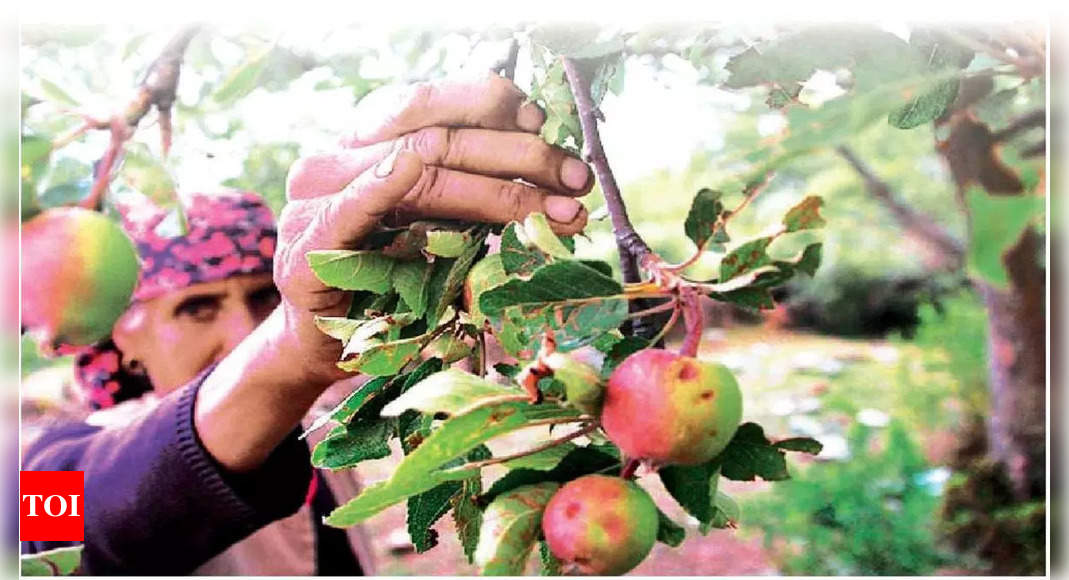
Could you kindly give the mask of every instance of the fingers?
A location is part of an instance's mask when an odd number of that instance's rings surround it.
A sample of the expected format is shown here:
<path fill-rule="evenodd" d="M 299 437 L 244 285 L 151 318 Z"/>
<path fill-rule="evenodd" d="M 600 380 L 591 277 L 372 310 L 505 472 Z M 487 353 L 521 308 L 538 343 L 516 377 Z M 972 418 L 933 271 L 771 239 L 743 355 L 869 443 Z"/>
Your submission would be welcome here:
<path fill-rule="evenodd" d="M 301 159 L 291 168 L 287 190 L 291 199 L 303 199 L 335 193 L 398 146 L 418 154 L 424 164 L 471 173 L 507 179 L 519 178 L 558 194 L 575 195 L 589 192 L 593 184 L 593 175 L 588 166 L 559 148 L 551 146 L 536 135 L 516 132 L 505 132 L 482 129 L 456 129 L 441 127 L 428 127 L 400 137 L 396 140 L 354 149 L 347 149 Z"/>
<path fill-rule="evenodd" d="M 415 154 L 398 150 L 361 175 L 337 194 L 306 201 L 317 206 L 304 230 L 302 242 L 306 250 L 351 248 L 373 230 L 417 185 L 423 174 L 423 165 Z"/>
<path fill-rule="evenodd" d="M 587 212 L 578 200 L 570 196 L 557 195 L 542 189 L 512 181 L 425 165 L 422 174 L 410 192 L 401 199 L 396 214 L 404 221 L 425 218 L 438 218 L 491 223 L 507 223 L 514 220 L 523 220 L 530 212 L 544 212 L 555 233 L 569 235 L 581 232 L 587 221 Z"/>
<path fill-rule="evenodd" d="M 368 95 L 357 106 L 354 132 L 342 141 L 343 146 L 353 147 L 386 141 L 429 126 L 457 126 L 528 132 L 533 133 L 539 130 L 545 118 L 544 113 L 534 103 L 525 103 L 526 95 L 510 81 L 492 73 L 480 81 L 444 81 L 385 87 Z"/>

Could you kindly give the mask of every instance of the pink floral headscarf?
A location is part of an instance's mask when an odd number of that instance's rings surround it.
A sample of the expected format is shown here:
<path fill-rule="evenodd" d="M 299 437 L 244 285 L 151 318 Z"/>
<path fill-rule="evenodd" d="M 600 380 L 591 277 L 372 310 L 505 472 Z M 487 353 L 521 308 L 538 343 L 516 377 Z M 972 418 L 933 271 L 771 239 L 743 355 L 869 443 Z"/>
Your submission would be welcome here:
<path fill-rule="evenodd" d="M 125 229 L 136 244 L 141 260 L 139 281 L 132 298 L 135 302 L 146 301 L 195 284 L 221 280 L 235 275 L 271 272 L 277 234 L 274 216 L 258 194 L 246 192 L 228 192 L 211 194 L 193 194 L 183 198 L 188 227 L 187 236 L 168 237 L 158 232 L 161 222 L 168 217 L 166 212 L 147 201 L 120 207 Z M 66 350 L 76 355 L 75 376 L 78 383 L 88 393 L 91 406 L 97 409 L 110 407 L 122 401 L 139 397 L 152 388 L 145 376 L 127 372 L 122 363 L 122 354 L 109 339 L 92 346 Z"/>

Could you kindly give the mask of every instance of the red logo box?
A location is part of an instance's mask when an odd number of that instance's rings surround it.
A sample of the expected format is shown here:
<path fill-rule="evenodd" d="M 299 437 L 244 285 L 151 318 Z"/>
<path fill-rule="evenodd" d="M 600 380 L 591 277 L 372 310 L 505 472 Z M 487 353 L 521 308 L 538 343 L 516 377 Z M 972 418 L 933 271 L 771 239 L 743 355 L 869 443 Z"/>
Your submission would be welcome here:
<path fill-rule="evenodd" d="M 20 471 L 20 541 L 84 541 L 84 471 Z"/>

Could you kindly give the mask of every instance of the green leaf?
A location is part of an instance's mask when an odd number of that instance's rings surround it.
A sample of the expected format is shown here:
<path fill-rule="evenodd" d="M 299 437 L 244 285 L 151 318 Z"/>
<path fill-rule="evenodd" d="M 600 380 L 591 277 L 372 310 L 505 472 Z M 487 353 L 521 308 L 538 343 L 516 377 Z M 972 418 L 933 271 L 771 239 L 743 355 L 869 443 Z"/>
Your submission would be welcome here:
<path fill-rule="evenodd" d="M 20 576 L 41 576 L 72 575 L 79 568 L 84 547 L 83 545 L 68 547 L 63 547 L 32 554 L 20 555 Z"/>
<path fill-rule="evenodd" d="M 473 448 L 495 437 L 524 427 L 536 420 L 576 417 L 575 411 L 554 405 L 534 405 L 524 402 L 483 407 L 445 421 L 415 449 L 402 460 L 388 480 L 367 487 L 355 498 L 334 510 L 325 520 L 327 524 L 339 527 L 351 526 L 410 496 L 426 491 L 443 482 L 466 479 L 479 474 L 477 469 L 440 469 L 446 462 L 461 456 Z"/>
<path fill-rule="evenodd" d="M 429 285 L 433 271 L 433 264 L 417 260 L 416 261 L 400 262 L 396 264 L 392 272 L 392 283 L 394 288 L 408 307 L 410 311 L 417 319 L 423 317 L 427 309 L 429 290 Z"/>
<path fill-rule="evenodd" d="M 319 280 L 328 286 L 344 290 L 355 290 L 368 291 L 380 294 L 388 292 L 392 288 L 391 273 L 396 263 L 396 261 L 377 252 L 342 250 L 319 250 L 307 252 L 306 258 L 311 268 Z"/>
<path fill-rule="evenodd" d="M 499 318 L 507 308 L 515 306 L 520 308 L 508 314 L 508 320 L 531 339 L 548 329 L 555 331 L 559 349 L 565 351 L 574 349 L 610 330 L 617 328 L 627 318 L 627 301 L 620 296 L 623 290 L 618 282 L 579 262 L 567 260 L 548 264 L 537 269 L 529 280 L 515 279 L 483 293 L 480 298 L 480 309 L 492 319 Z"/>
<path fill-rule="evenodd" d="M 775 304 L 771 294 L 767 288 L 761 287 L 748 287 L 726 292 L 718 293 L 711 293 L 710 297 L 716 300 L 729 303 L 748 308 L 762 309 L 766 310 L 775 308 Z"/>
<path fill-rule="evenodd" d="M 807 246 L 803 251 L 801 257 L 794 262 L 794 268 L 798 271 L 802 272 L 810 276 L 814 276 L 822 260 L 822 243 L 815 243 Z"/>
<path fill-rule="evenodd" d="M 974 57 L 973 51 L 957 43 L 945 34 L 930 28 L 917 27 L 911 30 L 909 43 L 921 59 L 927 62 L 929 70 L 934 78 L 920 87 L 917 95 L 904 104 L 888 113 L 888 121 L 892 126 L 902 129 L 910 129 L 935 120 L 941 116 L 957 97 L 961 80 L 956 78 L 946 79 L 938 76 L 952 70 L 965 68 Z"/>
<path fill-rule="evenodd" d="M 842 68 L 848 68 L 855 73 L 855 81 L 858 86 L 867 87 L 911 77 L 926 70 L 926 63 L 914 49 L 895 35 L 872 26 L 835 24 L 807 27 L 794 34 L 783 35 L 764 45 L 752 47 L 730 59 L 724 68 L 731 74 L 725 85 L 732 88 L 766 85 L 781 89 L 789 94 L 796 94 L 800 84 L 808 80 L 817 69 L 832 71 Z"/>
<path fill-rule="evenodd" d="M 258 85 L 259 80 L 267 65 L 267 58 L 271 51 L 271 46 L 253 54 L 237 68 L 233 70 L 216 90 L 213 95 L 213 100 L 220 105 L 231 104 L 252 92 Z"/>
<path fill-rule="evenodd" d="M 479 307 L 479 299 L 483 292 L 491 288 L 501 285 L 508 279 L 502 264 L 502 255 L 498 253 L 486 256 L 472 267 L 468 273 L 464 288 L 465 300 L 469 309 L 468 313 L 472 324 L 479 329 L 483 329 L 486 318 Z"/>
<path fill-rule="evenodd" d="M 57 84 L 48 79 L 42 77 L 38 77 L 38 84 L 42 95 L 48 100 L 54 103 L 70 108 L 77 108 L 81 106 L 81 103 L 73 97 Z"/>
<path fill-rule="evenodd" d="M 545 540 L 539 541 L 540 571 L 540 576 L 563 576 L 562 563 L 551 552 Z"/>
<path fill-rule="evenodd" d="M 386 343 L 374 344 L 363 350 L 354 358 L 338 362 L 338 367 L 349 372 L 359 372 L 373 376 L 384 376 L 396 374 L 407 364 L 417 357 L 430 338 L 430 333 L 418 336 Z"/>
<path fill-rule="evenodd" d="M 740 518 L 741 511 L 737 503 L 728 495 L 718 490 L 714 501 L 715 507 L 715 515 L 710 525 L 714 528 L 721 529 L 728 527 L 735 527 Z"/>
<path fill-rule="evenodd" d="M 430 414 L 442 412 L 451 415 L 459 415 L 478 407 L 501 402 L 503 398 L 513 398 L 524 393 L 517 388 L 501 385 L 462 370 L 451 368 L 431 375 L 413 386 L 382 410 L 382 416 L 398 416 L 406 410 L 411 409 Z"/>
<path fill-rule="evenodd" d="M 478 478 L 470 478 L 464 482 L 461 492 L 455 495 L 452 499 L 453 511 L 452 515 L 460 544 L 469 563 L 474 563 L 474 554 L 480 532 L 483 514 L 476 501 L 476 496 L 481 490 L 481 485 Z"/>
<path fill-rule="evenodd" d="M 957 78 L 938 82 L 932 86 L 922 89 L 921 93 L 905 104 L 891 111 L 888 116 L 889 124 L 900 129 L 911 129 L 933 121 L 942 115 L 958 96 L 960 82 Z"/>
<path fill-rule="evenodd" d="M 353 419 L 362 409 L 366 403 L 380 394 L 390 381 L 389 377 L 378 377 L 366 383 L 349 394 L 329 412 L 317 418 L 300 437 L 302 439 L 332 421 L 344 424 Z M 365 417 L 378 418 L 378 412 L 382 405 L 378 405 L 373 414 L 367 413 Z"/>
<path fill-rule="evenodd" d="M 726 211 L 720 199 L 723 193 L 706 188 L 703 188 L 696 194 L 684 223 L 684 229 L 688 238 L 692 240 L 699 249 L 704 249 L 711 238 L 714 243 L 723 243 L 729 241 L 728 235 L 720 223 L 720 216 Z"/>
<path fill-rule="evenodd" d="M 531 32 L 531 40 L 558 55 L 579 59 L 590 59 L 603 57 L 623 51 L 625 47 L 624 39 L 613 31 L 598 24 L 589 23 L 569 22 L 569 23 L 543 24 Z"/>
<path fill-rule="evenodd" d="M 724 283 L 739 275 L 762 266 L 771 262 L 771 258 L 766 254 L 766 249 L 773 239 L 772 237 L 762 237 L 745 243 L 728 253 L 721 261 L 719 282 Z"/>
<path fill-rule="evenodd" d="M 721 474 L 729 479 L 741 481 L 752 481 L 758 476 L 767 481 L 785 480 L 789 478 L 783 451 L 774 446 L 765 436 L 762 427 L 754 423 L 745 423 L 739 427 L 730 443 L 715 461 L 719 460 L 721 467 Z"/>
<path fill-rule="evenodd" d="M 49 156 L 52 150 L 52 145 L 50 140 L 36 135 L 23 135 L 21 138 L 21 163 L 23 167 L 30 167 L 39 161 L 44 160 Z"/>
<path fill-rule="evenodd" d="M 658 521 L 657 540 L 671 547 L 678 547 L 684 541 L 686 533 L 684 528 L 672 520 L 662 511 L 658 507 Z"/>
<path fill-rule="evenodd" d="M 791 232 L 822 227 L 826 223 L 820 215 L 819 211 L 823 201 L 819 196 L 807 196 L 803 201 L 790 209 L 783 219 L 783 223 L 786 227 L 786 232 Z"/>
<path fill-rule="evenodd" d="M 426 252 L 442 257 L 455 258 L 460 256 L 471 240 L 471 236 L 468 232 L 464 232 L 447 230 L 436 230 L 427 232 Z"/>
<path fill-rule="evenodd" d="M 572 259 L 572 253 L 552 230 L 544 214 L 537 211 L 528 215 L 524 220 L 523 229 L 526 239 L 536 248 L 545 254 L 555 258 Z"/>
<path fill-rule="evenodd" d="M 717 490 L 720 473 L 719 459 L 714 459 L 703 464 L 691 466 L 685 465 L 673 465 L 664 467 L 658 470 L 658 474 L 665 488 L 684 510 L 699 521 L 701 534 L 707 533 L 716 514 L 714 502 Z"/>
<path fill-rule="evenodd" d="M 529 469 L 543 471 L 548 471 L 556 468 L 567 455 L 578 447 L 570 442 L 566 442 L 533 454 L 517 458 L 503 463 L 502 465 L 510 469 Z"/>
<path fill-rule="evenodd" d="M 483 575 L 522 575 L 526 562 L 541 531 L 541 517 L 546 505 L 560 486 L 552 482 L 544 482 L 514 489 L 495 498 L 485 510 L 478 544 L 475 553 L 475 560 Z"/>
<path fill-rule="evenodd" d="M 583 137 L 576 106 L 560 59 L 554 59 L 552 64 L 544 68 L 546 72 L 542 82 L 535 85 L 530 98 L 539 102 L 546 114 L 546 121 L 543 125 L 541 136 L 549 143 L 564 147 L 568 144 L 568 137 L 574 139 L 575 147 L 582 148 Z M 541 52 L 536 46 L 532 53 L 537 55 Z"/>
<path fill-rule="evenodd" d="M 811 438 L 805 437 L 797 437 L 779 440 L 772 445 L 775 447 L 787 451 L 801 452 L 814 455 L 819 454 L 823 447 L 821 443 Z"/>
<path fill-rule="evenodd" d="M 435 267 L 429 285 L 429 291 L 427 315 L 428 327 L 435 328 L 439 325 L 446 310 L 456 299 L 461 291 L 466 277 L 482 247 L 489 229 L 481 226 L 469 230 L 471 237 L 461 253 L 457 258 L 442 258 L 435 261 Z"/>
<path fill-rule="evenodd" d="M 502 233 L 500 245 L 500 253 L 502 266 L 506 274 L 513 275 L 518 274 L 527 276 L 532 273 L 539 267 L 546 263 L 546 257 L 540 252 L 528 248 L 519 237 L 519 231 L 522 226 L 515 221 L 506 226 Z"/>
<path fill-rule="evenodd" d="M 311 456 L 311 462 L 316 467 L 334 470 L 352 467 L 362 461 L 370 459 L 377 459 L 389 456 L 391 452 L 387 443 L 394 432 L 394 421 L 382 419 L 364 419 L 346 425 L 343 429 L 333 432 L 316 445 Z"/>
<path fill-rule="evenodd" d="M 408 498 L 407 503 L 407 530 L 417 553 L 423 553 L 437 545 L 437 532 L 431 528 L 450 508 L 454 497 L 460 492 L 463 485 L 459 482 L 445 482 L 425 492 Z"/>
<path fill-rule="evenodd" d="M 562 483 L 593 473 L 603 472 L 608 469 L 617 468 L 622 464 L 617 450 L 613 447 L 614 454 L 608 449 L 589 445 L 572 449 L 553 469 L 546 471 L 524 468 L 511 470 L 495 482 L 483 496 L 483 501 L 490 501 L 499 495 L 520 486 L 548 481 Z"/>
<path fill-rule="evenodd" d="M 989 194 L 977 185 L 965 192 L 970 215 L 970 239 L 967 258 L 967 268 L 972 276 L 980 277 L 998 288 L 1007 288 L 1010 282 L 1003 261 L 1006 252 L 1017 243 L 1025 229 L 1045 211 L 1043 199 L 1032 195 L 995 196 Z"/>

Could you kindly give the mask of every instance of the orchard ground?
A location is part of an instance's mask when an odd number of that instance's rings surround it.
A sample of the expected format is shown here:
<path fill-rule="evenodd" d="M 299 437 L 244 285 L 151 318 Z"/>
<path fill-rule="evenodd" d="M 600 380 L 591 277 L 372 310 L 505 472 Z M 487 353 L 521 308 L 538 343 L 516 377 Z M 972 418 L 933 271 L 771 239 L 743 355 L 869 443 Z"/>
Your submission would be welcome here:
<path fill-rule="evenodd" d="M 962 402 L 950 393 L 957 391 L 951 375 L 930 368 L 931 353 L 923 353 L 920 347 L 897 340 L 851 340 L 758 326 L 739 326 L 729 329 L 708 329 L 701 357 L 726 364 L 736 373 L 745 397 L 744 419 L 764 425 L 772 437 L 811 435 L 824 443 L 825 452 L 814 461 L 800 454 L 789 454 L 791 475 L 800 476 L 806 462 L 847 460 L 849 451 L 846 434 L 852 423 L 861 422 L 880 430 L 892 416 L 910 426 L 930 465 L 936 469 L 947 461 L 956 441 L 951 418 Z M 767 575 L 781 572 L 775 552 L 766 548 L 761 530 L 747 525 L 746 500 L 769 491 L 772 485 L 762 482 L 732 482 L 721 479 L 721 489 L 739 501 L 743 511 L 739 529 L 714 530 L 704 537 L 699 534 L 696 521 L 688 517 L 661 486 L 659 479 L 640 470 L 640 481 L 667 515 L 686 526 L 687 538 L 678 549 L 657 543 L 651 554 L 631 575 Z M 381 575 L 476 575 L 477 569 L 466 562 L 448 514 L 435 525 L 441 545 L 428 554 L 415 554 L 408 543 L 404 504 L 396 505 L 366 522 Z M 402 455 L 397 447 L 391 457 L 363 463 L 358 467 L 365 484 L 387 478 Z M 491 443 L 495 450 L 516 451 L 531 447 L 532 433 L 518 433 Z M 503 472 L 486 470 L 485 482 L 490 482 Z M 537 574 L 537 558 L 532 558 L 529 573 Z"/>

